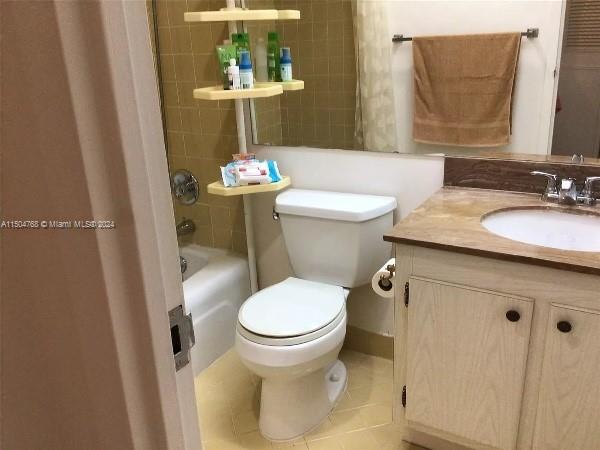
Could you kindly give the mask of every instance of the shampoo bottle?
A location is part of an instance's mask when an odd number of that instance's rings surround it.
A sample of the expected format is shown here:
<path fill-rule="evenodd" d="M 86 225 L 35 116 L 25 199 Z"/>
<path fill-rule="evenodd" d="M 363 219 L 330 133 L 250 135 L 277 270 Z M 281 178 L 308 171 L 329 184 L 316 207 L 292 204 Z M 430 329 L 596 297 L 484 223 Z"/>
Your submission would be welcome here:
<path fill-rule="evenodd" d="M 267 50 L 264 38 L 258 38 L 254 53 L 255 55 L 256 80 L 260 82 L 264 82 L 268 81 L 268 71 L 267 54 Z"/>
<path fill-rule="evenodd" d="M 237 50 L 237 60 L 238 64 L 241 63 L 241 54 L 244 50 L 250 53 L 250 48 L 249 33 L 232 33 L 232 41 L 235 45 Z"/>
<path fill-rule="evenodd" d="M 281 72 L 281 81 L 292 81 L 292 66 L 291 51 L 289 47 L 282 47 L 281 50 L 280 68 Z"/>
<path fill-rule="evenodd" d="M 281 81 L 280 64 L 280 51 L 278 35 L 276 32 L 269 32 L 268 35 L 267 56 L 268 74 L 268 81 L 272 82 Z"/>
<path fill-rule="evenodd" d="M 252 89 L 254 86 L 254 82 L 252 66 L 250 55 L 249 51 L 242 51 L 240 55 L 240 64 L 239 69 L 241 84 L 242 89 Z"/>

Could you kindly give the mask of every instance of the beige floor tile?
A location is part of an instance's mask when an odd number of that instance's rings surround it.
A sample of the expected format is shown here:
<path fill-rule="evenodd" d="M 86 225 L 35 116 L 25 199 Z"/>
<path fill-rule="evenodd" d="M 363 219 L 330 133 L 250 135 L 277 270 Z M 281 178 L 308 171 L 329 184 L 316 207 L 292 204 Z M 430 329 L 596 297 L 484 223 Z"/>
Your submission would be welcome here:
<path fill-rule="evenodd" d="M 344 410 L 356 408 L 355 404 L 352 400 L 348 392 L 349 391 L 346 391 L 338 402 L 335 408 L 335 411 L 342 411 Z"/>
<path fill-rule="evenodd" d="M 229 392 L 230 395 L 227 398 L 227 403 L 233 413 L 239 413 L 249 411 L 254 411 L 257 415 L 260 407 L 260 386 L 249 385 L 244 389 Z"/>
<path fill-rule="evenodd" d="M 260 379 L 245 368 L 235 352 L 230 350 L 195 379 L 196 393 L 204 450 L 261 450 L 265 449 L 326 450 L 418 450 L 401 440 L 399 431 L 391 424 L 392 404 L 392 363 L 386 360 L 352 351 L 344 350 L 340 355 L 348 370 L 348 389 L 336 407 L 320 426 L 303 438 L 293 442 L 273 443 L 261 436 L 258 430 L 258 419 L 260 403 Z"/>
<path fill-rule="evenodd" d="M 371 427 L 388 424 L 392 422 L 392 411 L 390 406 L 386 404 L 373 404 L 359 409 L 360 414 L 364 423 L 367 427 Z"/>
<path fill-rule="evenodd" d="M 311 440 L 315 440 L 320 439 L 331 436 L 335 433 L 331 420 L 328 416 L 317 428 L 308 433 L 305 437 L 306 441 L 310 443 Z"/>
<path fill-rule="evenodd" d="M 211 374 L 206 374 L 206 372 L 202 372 L 195 380 L 195 386 L 196 390 L 209 389 L 215 386 L 221 385 L 223 380 Z"/>
<path fill-rule="evenodd" d="M 332 425 L 332 434 L 340 434 L 365 428 L 364 422 L 358 410 L 350 410 L 346 411 L 335 411 L 329 415 Z"/>
<path fill-rule="evenodd" d="M 200 426 L 203 431 L 210 428 L 221 426 L 221 424 L 231 422 L 233 425 L 232 416 L 230 411 L 221 412 L 217 413 L 213 411 L 207 411 L 201 408 L 200 412 L 199 417 Z"/>
<path fill-rule="evenodd" d="M 350 399 L 349 404 L 359 407 L 377 403 L 388 404 L 391 406 L 393 391 L 392 383 L 381 384 L 364 386 L 354 389 L 348 391 Z"/>
<path fill-rule="evenodd" d="M 224 440 L 227 441 L 234 442 L 236 437 L 234 430 L 233 422 L 231 417 L 222 417 L 220 418 L 200 419 L 201 436 L 204 441 Z"/>
<path fill-rule="evenodd" d="M 348 368 L 348 389 L 350 390 L 355 389 L 360 387 L 371 386 L 373 383 L 373 373 L 366 368 L 362 366 L 357 366 Z"/>
<path fill-rule="evenodd" d="M 273 449 L 280 450 L 308 450 L 308 446 L 306 441 L 302 438 L 297 440 L 288 442 L 278 443 L 276 442 L 272 443 Z"/>
<path fill-rule="evenodd" d="M 376 441 L 380 447 L 389 446 L 390 448 L 401 445 L 402 441 L 402 434 L 400 429 L 397 425 L 393 424 L 386 424 L 386 425 L 374 427 L 370 428 L 369 431 Z"/>
<path fill-rule="evenodd" d="M 253 411 L 247 411 L 233 416 L 234 432 L 235 430 L 236 435 L 240 435 L 251 432 L 258 431 L 258 418 L 257 414 Z"/>
<path fill-rule="evenodd" d="M 341 361 L 343 361 L 347 368 L 351 368 L 361 366 L 364 361 L 369 357 L 362 353 L 344 349 L 340 353 L 339 357 Z"/>
<path fill-rule="evenodd" d="M 309 441 L 307 442 L 309 450 L 343 450 L 342 444 L 338 436 L 333 436 L 335 437 L 331 437 L 315 440 Z"/>
<path fill-rule="evenodd" d="M 214 411 L 218 413 L 229 408 L 229 398 L 227 393 L 222 384 L 214 385 L 210 388 L 201 389 L 201 388 L 196 390 L 196 400 L 197 404 L 201 410 Z"/>
<path fill-rule="evenodd" d="M 220 440 L 205 441 L 204 440 L 202 444 L 203 450 L 238 450 L 241 448 L 236 440 L 230 441 L 219 439 Z"/>
<path fill-rule="evenodd" d="M 395 444 L 387 444 L 380 447 L 377 447 L 377 450 L 428 450 L 424 448 L 404 441 L 399 442 L 401 443 Z"/>
<path fill-rule="evenodd" d="M 339 437 L 339 440 L 344 450 L 377 450 L 377 442 L 373 436 L 370 433 L 368 429 L 362 430 L 344 434 Z"/>
<path fill-rule="evenodd" d="M 264 438 L 258 431 L 245 434 L 238 437 L 237 441 L 240 448 L 251 450 L 257 450 L 272 449 L 273 447 L 272 443 Z"/>
<path fill-rule="evenodd" d="M 361 362 L 361 366 L 368 369 L 371 373 L 379 375 L 384 375 L 387 377 L 391 378 L 393 373 L 393 361 L 383 358 L 372 356 L 367 355 Z"/>

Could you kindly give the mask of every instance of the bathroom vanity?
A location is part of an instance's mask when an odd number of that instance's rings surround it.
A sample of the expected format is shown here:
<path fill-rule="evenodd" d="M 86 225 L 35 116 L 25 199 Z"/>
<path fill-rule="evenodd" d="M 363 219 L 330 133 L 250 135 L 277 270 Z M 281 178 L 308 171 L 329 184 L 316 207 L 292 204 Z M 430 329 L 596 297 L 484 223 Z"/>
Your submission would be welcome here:
<path fill-rule="evenodd" d="M 599 207 L 563 207 L 542 202 L 537 194 L 446 187 L 442 189 L 386 235 L 384 239 L 395 243 L 396 260 L 394 406 L 394 421 L 402 427 L 405 440 L 434 449 L 479 448 L 510 449 L 599 449 L 600 443 L 600 253 L 557 249 L 528 244 L 496 235 L 481 225 L 481 220 L 498 210 L 528 209 L 589 215 L 598 214 Z"/>

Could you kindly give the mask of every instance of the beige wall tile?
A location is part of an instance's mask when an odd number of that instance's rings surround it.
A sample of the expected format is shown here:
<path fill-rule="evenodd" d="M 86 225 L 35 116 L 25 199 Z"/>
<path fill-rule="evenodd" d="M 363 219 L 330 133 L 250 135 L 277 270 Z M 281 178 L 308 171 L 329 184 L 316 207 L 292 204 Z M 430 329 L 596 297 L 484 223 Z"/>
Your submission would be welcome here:
<path fill-rule="evenodd" d="M 236 128 L 232 102 L 203 102 L 192 99 L 193 88 L 213 85 L 221 83 L 214 46 L 227 38 L 227 23 L 203 24 L 188 24 L 183 21 L 183 14 L 188 10 L 213 10 L 223 7 L 223 0 L 158 0 L 159 50 L 161 54 L 161 72 L 165 97 L 170 169 L 188 168 L 198 179 L 200 184 L 200 198 L 198 203 L 191 206 L 174 204 L 174 212 L 177 222 L 184 217 L 194 220 L 197 228 L 194 234 L 179 238 L 182 243 L 193 242 L 200 245 L 221 247 L 244 252 L 246 239 L 243 227 L 232 218 L 239 219 L 239 212 L 242 208 L 240 199 L 222 198 L 207 194 L 205 185 L 220 178 L 220 165 L 225 164 L 232 154 L 238 152 Z"/>

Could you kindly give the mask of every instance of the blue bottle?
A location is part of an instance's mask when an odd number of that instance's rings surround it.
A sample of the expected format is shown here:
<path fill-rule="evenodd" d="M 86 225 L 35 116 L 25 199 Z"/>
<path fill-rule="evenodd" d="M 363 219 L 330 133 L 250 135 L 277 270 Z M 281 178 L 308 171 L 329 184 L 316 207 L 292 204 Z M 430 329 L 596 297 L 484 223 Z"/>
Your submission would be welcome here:
<path fill-rule="evenodd" d="M 292 66 L 291 51 L 289 47 L 282 47 L 281 50 L 280 66 L 281 74 L 281 79 L 283 82 L 292 80 Z"/>
<path fill-rule="evenodd" d="M 249 51 L 242 51 L 240 54 L 240 62 L 239 66 L 241 86 L 242 89 L 250 89 L 254 88 L 254 80 L 251 60 Z"/>

